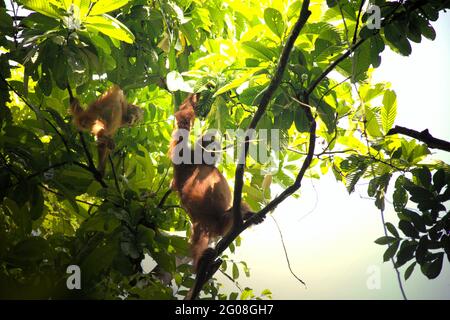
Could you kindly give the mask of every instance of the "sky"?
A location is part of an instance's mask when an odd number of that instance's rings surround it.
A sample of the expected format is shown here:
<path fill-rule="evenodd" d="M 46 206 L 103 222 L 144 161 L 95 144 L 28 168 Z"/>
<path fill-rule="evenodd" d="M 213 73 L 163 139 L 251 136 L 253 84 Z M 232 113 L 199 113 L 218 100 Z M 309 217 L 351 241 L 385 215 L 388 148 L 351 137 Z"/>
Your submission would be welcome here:
<path fill-rule="evenodd" d="M 363 181 L 352 195 L 348 194 L 343 184 L 337 183 L 333 177 L 325 176 L 318 180 L 304 180 L 299 199 L 290 198 L 280 205 L 273 214 L 281 229 L 292 267 L 297 276 L 306 282 L 306 288 L 290 274 L 277 228 L 270 216 L 262 223 L 242 233 L 242 244 L 232 259 L 247 261 L 251 274 L 250 278 L 241 277 L 239 283 L 241 287 L 251 287 L 256 294 L 267 288 L 272 291 L 274 299 L 402 299 L 394 270 L 390 262 L 383 263 L 382 257 L 386 247 L 375 244 L 374 240 L 384 235 L 380 214 L 372 200 L 367 199 L 367 186 Z M 435 41 L 425 39 L 419 44 L 413 44 L 413 53 L 408 57 L 403 57 L 392 52 L 387 48 L 383 53 L 381 66 L 374 72 L 373 81 L 389 81 L 396 92 L 398 101 L 396 124 L 419 130 L 429 129 L 433 136 L 450 141 L 450 11 L 433 23 L 437 34 Z M 402 277 L 408 263 L 400 269 L 407 299 L 450 299 L 450 263 L 445 258 L 442 273 L 437 279 L 428 280 L 417 266 L 411 277 L 405 282 Z M 397 225 L 398 221 L 392 206 L 388 205 L 385 214 L 385 220 Z M 232 282 L 218 275 L 227 290 L 237 291 Z M 435 157 L 450 162 L 450 155 L 436 151 Z"/>

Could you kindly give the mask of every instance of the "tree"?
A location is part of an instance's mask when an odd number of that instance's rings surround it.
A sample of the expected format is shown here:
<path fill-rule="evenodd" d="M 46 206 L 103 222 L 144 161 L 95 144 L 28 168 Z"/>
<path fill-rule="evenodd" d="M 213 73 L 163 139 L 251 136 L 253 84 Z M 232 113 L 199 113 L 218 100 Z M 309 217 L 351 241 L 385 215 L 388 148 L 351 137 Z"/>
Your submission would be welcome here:
<path fill-rule="evenodd" d="M 450 213 L 443 204 L 450 199 L 449 165 L 439 161 L 421 161 L 430 155 L 429 148 L 448 150 L 448 142 L 426 133 L 395 126 L 396 96 L 387 83 L 371 83 L 371 71 L 382 63 L 381 54 L 387 45 L 400 54 L 409 56 L 412 42 L 436 37 L 430 21 L 437 21 L 440 11 L 450 7 L 450 1 L 332 1 L 311 5 L 309 1 L 184 1 L 99 0 L 95 2 L 26 0 L 12 1 L 8 7 L 0 0 L 0 87 L 1 169 L 0 176 L 0 288 L 9 288 L 1 296 L 13 298 L 33 297 L 46 298 L 132 298 L 165 299 L 186 297 L 196 298 L 202 290 L 205 297 L 236 299 L 238 292 L 227 295 L 219 290 L 220 284 L 211 280 L 218 269 L 235 282 L 240 271 L 249 272 L 245 262 L 236 262 L 221 254 L 228 248 L 232 251 L 240 242 L 239 236 L 255 219 L 263 217 L 289 196 L 296 196 L 305 175 L 317 178 L 330 172 L 352 192 L 359 179 L 369 179 L 368 193 L 383 214 L 388 184 L 394 185 L 394 206 L 399 218 L 398 228 L 386 221 L 386 234 L 375 242 L 388 247 L 382 259 L 392 261 L 396 270 L 410 261 L 404 275 L 407 280 L 417 264 L 428 278 L 438 277 L 445 257 L 450 260 Z M 203 128 L 228 129 L 256 129 L 254 136 L 248 134 L 237 146 L 244 151 L 237 158 L 220 164 L 220 170 L 229 178 L 234 176 L 235 226 L 215 247 L 215 252 L 194 277 L 185 258 L 188 254 L 187 234 L 190 226 L 176 196 L 168 196 L 171 166 L 167 151 L 173 125 L 172 115 L 187 93 L 192 91 L 201 92 L 200 108 L 204 111 Z M 98 175 L 95 164 L 95 141 L 90 135 L 79 133 L 71 124 L 67 109 L 71 93 L 86 105 L 113 83 L 123 87 L 129 101 L 145 109 L 143 124 L 121 130 L 115 137 L 116 146 L 105 176 Z M 82 290 L 67 290 L 67 268 L 72 265 L 80 266 Z M 244 223 L 237 213 L 242 197 L 258 213 Z M 147 255 L 158 265 L 149 273 L 143 272 L 141 262 Z M 261 144 L 266 140 L 261 129 L 268 129 L 270 139 L 278 132 L 281 144 Z M 272 184 L 281 185 L 285 190 L 275 197 L 269 192 Z M 258 156 L 248 151 L 255 146 L 272 152 Z M 241 299 L 257 298 L 250 289 L 243 289 Z M 234 144 L 233 135 L 224 135 L 224 145 Z M 267 289 L 260 296 L 271 296 Z"/>

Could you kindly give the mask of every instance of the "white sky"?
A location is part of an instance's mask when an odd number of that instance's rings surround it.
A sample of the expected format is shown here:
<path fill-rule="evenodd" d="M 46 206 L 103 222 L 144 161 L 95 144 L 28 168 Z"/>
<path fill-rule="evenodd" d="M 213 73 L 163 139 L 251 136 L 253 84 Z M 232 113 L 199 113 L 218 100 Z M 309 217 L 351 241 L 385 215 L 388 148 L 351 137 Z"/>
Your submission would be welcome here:
<path fill-rule="evenodd" d="M 274 214 L 281 228 L 293 270 L 308 285 L 306 290 L 289 272 L 278 232 L 272 219 L 268 217 L 265 222 L 244 232 L 242 246 L 237 248 L 236 260 L 245 260 L 251 269 L 251 278 L 241 277 L 240 286 L 253 288 L 258 295 L 265 287 L 272 291 L 274 299 L 402 299 L 391 262 L 383 263 L 382 256 L 386 247 L 374 244 L 374 240 L 383 235 L 381 217 L 372 200 L 361 199 L 366 196 L 367 185 L 361 185 L 350 197 L 342 184 L 338 184 L 332 177 L 327 176 L 319 180 L 305 180 L 298 200 L 291 198 L 277 208 Z M 450 58 L 450 13 L 446 13 L 433 25 L 438 33 L 435 42 L 423 39 L 421 44 L 413 44 L 412 56 L 403 57 L 385 50 L 381 66 L 375 72 L 373 81 L 390 81 L 398 96 L 398 114 L 395 124 L 401 125 L 418 130 L 429 129 L 431 134 L 442 139 L 450 140 Z M 450 299 L 450 266 L 448 260 L 444 258 L 444 269 L 436 280 L 428 280 L 421 272 L 418 266 L 409 280 L 403 283 L 408 299 Z M 380 270 L 380 288 L 371 290 L 366 286 L 370 275 L 376 276 L 373 270 Z M 393 209 L 388 207 L 385 220 L 397 225 L 396 215 Z M 233 284 L 223 276 L 218 276 L 226 287 L 237 291 Z M 442 160 L 450 161 L 450 155 L 443 153 L 437 153 Z M 403 281 L 403 273 L 409 262 L 401 269 Z M 309 214 L 317 201 L 317 207 Z"/>

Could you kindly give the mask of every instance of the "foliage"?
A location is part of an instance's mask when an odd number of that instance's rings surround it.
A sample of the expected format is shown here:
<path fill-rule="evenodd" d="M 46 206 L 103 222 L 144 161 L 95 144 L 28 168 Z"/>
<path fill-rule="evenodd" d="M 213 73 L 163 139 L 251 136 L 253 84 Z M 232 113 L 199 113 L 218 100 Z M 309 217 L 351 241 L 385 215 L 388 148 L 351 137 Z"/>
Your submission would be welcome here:
<path fill-rule="evenodd" d="M 302 1 L 213 1 L 191 0 L 161 1 L 128 0 L 68 1 L 19 0 L 8 7 L 0 0 L 0 153 L 0 296 L 11 298 L 127 298 L 166 299 L 183 297 L 194 282 L 190 267 L 185 263 L 188 250 L 189 221 L 173 195 L 163 207 L 157 205 L 168 189 L 171 173 L 167 150 L 173 126 L 172 113 L 189 91 L 202 92 L 201 104 L 203 120 L 196 130 L 215 128 L 222 131 L 247 127 L 273 74 L 290 30 L 298 17 Z M 439 274 L 445 252 L 449 260 L 449 215 L 443 203 L 449 200 L 449 166 L 431 158 L 428 146 L 400 136 L 386 135 L 396 119 L 396 95 L 388 83 L 371 83 L 371 73 L 382 61 L 381 56 L 386 44 L 401 55 L 411 54 L 411 41 L 420 42 L 422 36 L 433 40 L 436 34 L 430 23 L 438 18 L 440 10 L 450 7 L 449 1 L 369 1 L 381 7 L 382 30 L 370 30 L 365 24 L 369 14 L 359 15 L 359 1 L 317 1 L 310 5 L 311 15 L 296 42 L 282 81 L 257 128 L 280 130 L 280 147 L 264 146 L 273 150 L 267 157 L 252 157 L 247 163 L 243 196 L 255 211 L 261 209 L 271 197 L 270 183 L 286 188 L 292 184 L 307 151 L 309 120 L 298 100 L 311 85 L 310 107 L 318 123 L 317 138 L 323 148 L 317 152 L 307 174 L 316 179 L 330 171 L 352 192 L 360 178 L 371 180 L 367 191 L 379 209 L 384 210 L 385 195 L 392 176 L 401 174 L 395 183 L 394 204 L 403 238 L 391 223 L 385 224 L 394 237 L 383 237 L 376 242 L 389 245 L 384 260 L 395 256 L 398 268 L 415 257 L 404 276 L 408 278 L 417 262 L 426 276 L 433 278 Z M 95 140 L 85 133 L 86 150 L 68 115 L 68 86 L 85 105 L 113 84 L 123 87 L 129 101 L 145 109 L 145 123 L 121 130 L 116 136 L 116 147 L 104 179 L 96 178 L 88 160 L 95 152 Z M 204 288 L 204 297 L 215 299 L 250 299 L 270 297 L 271 291 L 265 290 L 258 296 L 249 288 L 225 295 L 219 282 L 211 281 Z M 246 263 L 234 261 L 226 254 L 221 268 L 235 283 L 241 274 L 250 275 Z M 66 290 L 67 265 L 80 265 L 82 272 L 82 290 Z M 141 261 L 146 255 L 158 265 L 149 273 L 142 272 Z M 229 178 L 234 174 L 235 161 L 220 163 L 220 170 Z M 353 51 L 334 66 L 339 76 L 329 77 L 326 69 L 349 50 Z M 417 204 L 418 211 L 406 208 L 408 199 Z M 233 137 L 226 136 L 222 142 L 229 145 Z M 231 252 L 240 244 L 237 240 L 230 248 Z"/>

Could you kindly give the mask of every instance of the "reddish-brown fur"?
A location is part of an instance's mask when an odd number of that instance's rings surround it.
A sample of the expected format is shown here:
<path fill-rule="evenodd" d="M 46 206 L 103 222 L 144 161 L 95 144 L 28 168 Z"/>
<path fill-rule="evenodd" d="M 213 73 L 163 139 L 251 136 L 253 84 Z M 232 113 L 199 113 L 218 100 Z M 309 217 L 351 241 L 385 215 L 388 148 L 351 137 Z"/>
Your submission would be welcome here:
<path fill-rule="evenodd" d="M 195 108 L 198 101 L 198 95 L 192 94 L 184 101 L 175 114 L 177 125 L 170 146 L 170 156 L 173 163 L 174 173 L 174 177 L 171 184 L 172 189 L 178 192 L 182 205 L 189 215 L 192 222 L 191 247 L 194 264 L 194 269 L 197 269 L 198 263 L 203 253 L 208 247 L 210 241 L 219 236 L 225 235 L 230 229 L 233 223 L 233 218 L 231 210 L 232 206 L 232 195 L 227 180 L 214 165 L 208 164 L 193 164 L 193 162 L 187 163 L 175 164 L 174 159 L 174 148 L 179 144 L 187 144 L 188 142 L 183 139 L 176 139 L 178 129 L 190 130 L 195 120 Z M 242 203 L 241 210 L 243 215 L 251 214 L 250 209 L 246 203 Z M 194 150 L 190 150 L 192 160 Z"/>
<path fill-rule="evenodd" d="M 96 137 L 98 149 L 98 170 L 103 176 L 106 163 L 110 150 L 114 149 L 114 142 L 113 137 L 119 128 L 131 125 L 143 119 L 143 110 L 136 106 L 127 103 L 122 90 L 117 86 L 113 86 L 99 98 L 90 104 L 86 110 L 81 107 L 77 99 L 72 99 L 70 111 L 73 116 L 73 122 L 78 129 L 86 131 L 90 130 L 92 134 Z"/>

